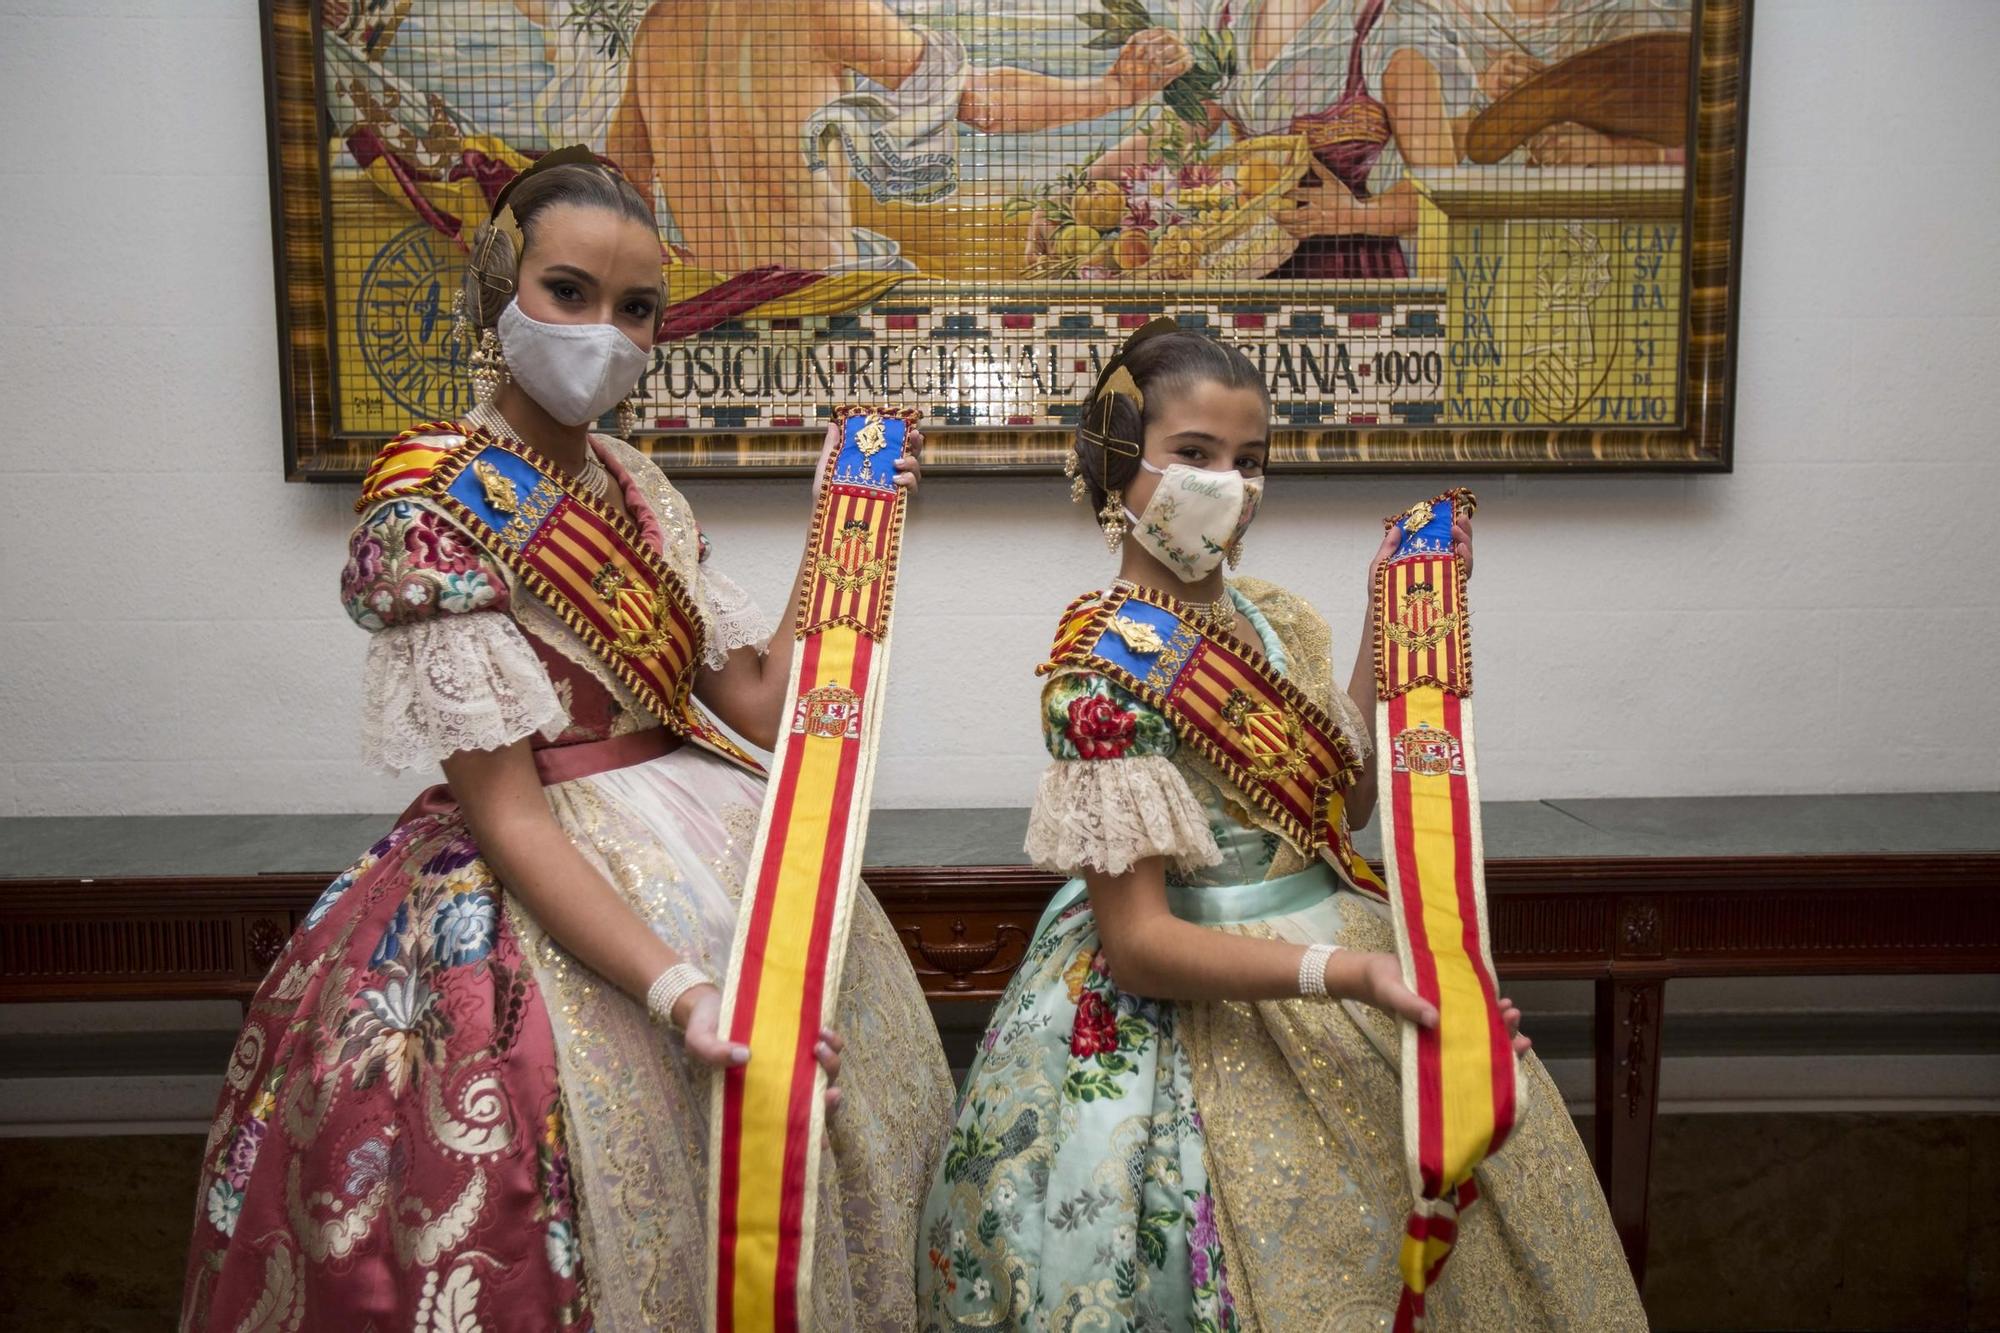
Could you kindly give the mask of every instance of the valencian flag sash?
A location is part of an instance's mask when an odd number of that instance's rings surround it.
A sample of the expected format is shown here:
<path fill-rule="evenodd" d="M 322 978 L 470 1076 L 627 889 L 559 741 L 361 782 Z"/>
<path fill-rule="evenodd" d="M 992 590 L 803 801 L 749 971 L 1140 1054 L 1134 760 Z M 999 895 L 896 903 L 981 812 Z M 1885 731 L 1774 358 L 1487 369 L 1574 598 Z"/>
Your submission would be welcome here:
<path fill-rule="evenodd" d="M 711 1118 L 711 1234 L 715 1236 L 710 1287 L 714 1326 L 725 1333 L 787 1333 L 807 1327 L 824 1115 L 824 1077 L 813 1051 L 837 997 L 853 898 L 859 880 L 887 671 L 889 629 L 905 502 L 894 472 L 913 414 L 850 407 L 840 413 L 841 443 L 809 532 L 790 681 L 790 722 L 780 730 L 725 982 L 721 1026 L 731 1042 L 749 1046 L 753 1059 L 719 1078 Z"/>
<path fill-rule="evenodd" d="M 705 636 L 702 621 L 679 577 L 642 540 L 633 523 L 572 487 L 563 473 L 525 446 L 483 430 L 442 422 L 417 426 L 384 445 L 365 476 L 357 512 L 395 498 L 422 498 L 454 521 L 472 541 L 513 575 L 521 587 L 548 605 L 605 667 L 671 732 L 760 774 L 762 767 L 705 716 L 690 695 Z"/>
<path fill-rule="evenodd" d="M 1352 844 L 1344 814 L 1345 793 L 1362 770 L 1356 747 L 1329 714 L 1270 666 L 1262 654 L 1231 635 L 1205 632 L 1190 621 L 1183 603 L 1155 590 L 1122 586 L 1079 598 L 1066 612 L 1048 660 L 1037 674 L 1073 665 L 1104 675 L 1161 712 L 1181 740 L 1203 756 L 1290 840 L 1309 855 L 1320 855 L 1353 887 L 1380 898 L 1385 889 Z"/>
<path fill-rule="evenodd" d="M 1377 733 L 1386 879 L 1404 982 L 1439 1011 L 1436 1029 L 1402 1023 L 1402 1080 L 1406 1157 L 1415 1203 L 1406 1225 L 1399 1265 L 1405 1283 L 1394 1326 L 1399 1331 L 1423 1329 L 1425 1292 L 1436 1282 L 1456 1240 L 1459 1214 L 1477 1199 L 1473 1170 L 1502 1146 L 1514 1125 L 1519 1103 L 1518 1066 L 1500 1009 L 1490 951 L 1473 741 L 1468 620 L 1464 572 L 1451 548 L 1454 514 L 1471 515 L 1475 499 L 1457 488 L 1387 521 L 1401 532 L 1398 547 L 1382 568 L 1376 598 Z"/>

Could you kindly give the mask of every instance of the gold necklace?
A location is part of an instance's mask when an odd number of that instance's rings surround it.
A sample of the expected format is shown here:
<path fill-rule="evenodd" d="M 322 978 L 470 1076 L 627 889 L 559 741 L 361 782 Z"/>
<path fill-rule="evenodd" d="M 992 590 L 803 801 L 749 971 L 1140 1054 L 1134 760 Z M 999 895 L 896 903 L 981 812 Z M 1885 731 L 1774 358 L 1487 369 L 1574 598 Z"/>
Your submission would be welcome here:
<path fill-rule="evenodd" d="M 1226 590 L 1224 595 L 1215 601 L 1196 603 L 1173 598 L 1180 606 L 1184 620 L 1192 627 L 1206 634 L 1233 636 L 1236 617 L 1235 602 Z M 1139 585 L 1121 578 L 1113 585 L 1129 592 L 1139 591 Z"/>
<path fill-rule="evenodd" d="M 1210 603 L 1183 603 L 1185 618 L 1194 628 L 1213 635 L 1229 635 L 1233 637 L 1236 617 L 1235 605 L 1226 593 L 1222 598 Z"/>

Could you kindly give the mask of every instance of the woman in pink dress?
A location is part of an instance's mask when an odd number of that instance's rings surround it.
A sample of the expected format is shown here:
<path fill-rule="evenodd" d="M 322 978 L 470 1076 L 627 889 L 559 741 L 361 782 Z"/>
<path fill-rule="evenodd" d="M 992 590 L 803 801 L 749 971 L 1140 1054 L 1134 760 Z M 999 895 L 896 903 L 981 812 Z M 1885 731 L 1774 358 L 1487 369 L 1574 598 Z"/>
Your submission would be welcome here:
<path fill-rule="evenodd" d="M 474 239 L 463 314 L 480 334 L 478 407 L 461 421 L 420 426 L 387 446 L 368 476 L 341 586 L 348 613 L 370 633 L 362 732 L 370 760 L 396 770 L 441 765 L 448 785 L 430 791 L 313 906 L 251 1005 L 205 1151 L 181 1326 L 185 1329 L 696 1330 L 705 1321 L 706 1115 L 711 1070 L 748 1058 L 717 1033 L 719 990 L 763 793 L 762 775 L 711 718 L 760 745 L 773 741 L 789 670 L 792 613 L 774 628 L 714 565 L 685 500 L 643 453 L 587 428 L 637 384 L 661 307 L 660 246 L 649 209 L 628 184 L 579 150 L 563 150 L 516 179 Z M 877 902 L 858 897 L 844 992 L 818 1055 L 837 1074 L 823 1170 L 811 1326 L 899 1333 L 910 1326 L 914 1209 L 949 1113 L 949 1075 L 912 971 Z"/>

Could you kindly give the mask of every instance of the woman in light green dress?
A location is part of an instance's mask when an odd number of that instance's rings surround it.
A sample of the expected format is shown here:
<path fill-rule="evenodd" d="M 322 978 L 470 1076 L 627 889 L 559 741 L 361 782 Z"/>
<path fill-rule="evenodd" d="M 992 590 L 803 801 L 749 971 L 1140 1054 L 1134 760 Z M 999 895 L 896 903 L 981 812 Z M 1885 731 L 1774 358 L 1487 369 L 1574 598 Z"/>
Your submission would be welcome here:
<path fill-rule="evenodd" d="M 917 1254 L 919 1327 L 925 1330 L 1358 1330 L 1390 1327 L 1402 1286 L 1395 1260 L 1411 1199 L 1404 1162 L 1396 1016 L 1430 1024 L 1436 1013 L 1402 985 L 1387 908 L 1300 847 L 1158 710 L 1107 675 L 1070 661 L 1049 671 L 1040 724 L 1052 759 L 1035 804 L 1027 849 L 1039 865 L 1076 876 L 1053 901 L 989 1027 L 964 1089 L 947 1155 L 926 1199 Z M 1166 594 L 1181 614 L 1232 636 L 1319 705 L 1364 754 L 1374 668 L 1364 649 L 1350 694 L 1334 682 L 1329 628 L 1305 601 L 1258 579 L 1223 580 L 1219 556 L 1236 548 L 1261 492 L 1269 413 L 1256 372 L 1241 356 L 1188 332 L 1156 332 L 1131 344 L 1086 405 L 1077 444 L 1082 483 L 1109 529 L 1125 528 L 1119 586 Z M 1426 1302 L 1430 1330 L 1644 1329 L 1645 1318 L 1590 1165 L 1553 1083 L 1518 1038 L 1524 1064 L 1522 1118 L 1505 1150 L 1478 1171 L 1482 1201 L 1464 1214 L 1457 1251 Z M 1345 801 L 1355 824 L 1373 809 L 1373 761 L 1367 758 Z M 1470 530 L 1454 542 L 1469 565 Z"/>

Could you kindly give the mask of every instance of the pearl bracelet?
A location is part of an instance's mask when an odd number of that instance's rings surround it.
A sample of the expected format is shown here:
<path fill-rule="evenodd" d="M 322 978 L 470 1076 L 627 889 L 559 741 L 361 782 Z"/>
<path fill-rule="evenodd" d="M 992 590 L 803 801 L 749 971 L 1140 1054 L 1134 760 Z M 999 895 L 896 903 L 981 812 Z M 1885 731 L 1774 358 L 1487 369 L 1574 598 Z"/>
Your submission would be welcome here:
<path fill-rule="evenodd" d="M 1325 973 L 1328 962 L 1340 946 L 1332 944 L 1318 943 L 1307 947 L 1300 960 L 1298 976 L 1298 992 L 1302 997 L 1325 998 L 1329 995 L 1325 983 Z"/>
<path fill-rule="evenodd" d="M 649 1013 L 657 1021 L 679 1029 L 672 1016 L 674 1008 L 685 994 L 698 986 L 715 984 L 703 971 L 692 963 L 680 962 L 666 969 L 653 981 L 646 995 L 646 1005 Z"/>

